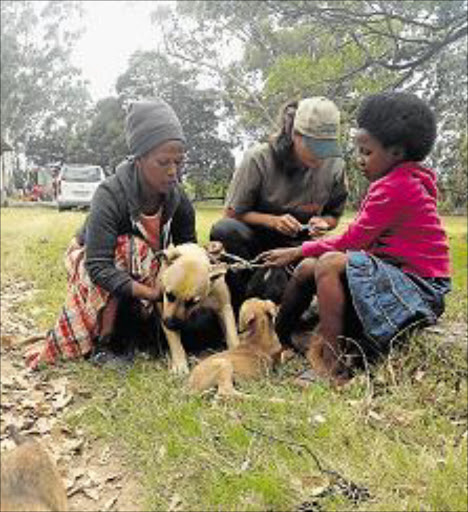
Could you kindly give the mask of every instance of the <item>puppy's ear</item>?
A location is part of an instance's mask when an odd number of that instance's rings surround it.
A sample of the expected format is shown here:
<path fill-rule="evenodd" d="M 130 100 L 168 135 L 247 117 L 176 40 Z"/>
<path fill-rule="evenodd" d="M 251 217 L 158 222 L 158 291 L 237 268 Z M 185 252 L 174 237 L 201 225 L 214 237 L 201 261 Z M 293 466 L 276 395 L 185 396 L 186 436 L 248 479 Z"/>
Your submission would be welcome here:
<path fill-rule="evenodd" d="M 227 266 L 223 264 L 219 264 L 217 265 L 213 265 L 210 267 L 209 274 L 210 281 L 213 282 L 217 279 L 222 278 L 220 277 L 226 276 L 225 275 L 227 271 Z"/>
<path fill-rule="evenodd" d="M 267 314 L 270 318 L 271 320 L 275 320 L 277 314 L 279 309 L 279 306 L 272 301 L 270 300 L 265 300 L 265 310 Z"/>
<path fill-rule="evenodd" d="M 180 252 L 178 248 L 171 243 L 168 247 L 167 249 L 162 252 L 163 257 L 166 261 L 169 264 L 173 262 L 175 260 L 180 256 Z"/>
<path fill-rule="evenodd" d="M 253 328 L 254 324 L 256 320 L 256 316 L 254 311 L 250 309 L 245 308 L 241 308 L 240 314 L 239 315 L 239 319 L 238 323 L 239 331 L 242 332 L 248 329 L 249 328 Z"/>

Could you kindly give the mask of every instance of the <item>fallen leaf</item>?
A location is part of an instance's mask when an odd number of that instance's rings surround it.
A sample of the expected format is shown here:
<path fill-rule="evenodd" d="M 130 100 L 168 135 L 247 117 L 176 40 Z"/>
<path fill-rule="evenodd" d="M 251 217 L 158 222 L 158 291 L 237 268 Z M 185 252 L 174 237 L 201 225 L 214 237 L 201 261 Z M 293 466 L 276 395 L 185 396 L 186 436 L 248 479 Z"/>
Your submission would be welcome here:
<path fill-rule="evenodd" d="M 416 371 L 414 378 L 415 381 L 420 382 L 421 382 L 424 376 L 425 376 L 425 372 L 423 370 L 420 370 Z"/>
<path fill-rule="evenodd" d="M 178 510 L 180 510 L 180 506 L 182 505 L 182 501 L 180 497 L 176 492 L 172 497 L 169 503 L 168 510 L 168 512 L 174 512 Z"/>
<path fill-rule="evenodd" d="M 308 475 L 301 478 L 301 483 L 304 488 L 311 497 L 316 497 L 322 494 L 328 489 L 330 485 L 330 481 L 327 477 L 319 475 Z"/>
<path fill-rule="evenodd" d="M 240 468 L 240 471 L 243 472 L 247 470 L 249 468 L 250 464 L 250 458 L 246 458 L 243 462 Z"/>
<path fill-rule="evenodd" d="M 325 486 L 320 486 L 312 488 L 309 491 L 311 497 L 316 497 L 323 494 L 328 488 L 329 486 L 327 485 Z"/>
<path fill-rule="evenodd" d="M 37 420 L 36 425 L 37 428 L 40 434 L 45 434 L 50 432 L 52 427 L 52 421 L 44 417 L 42 417 Z"/>
<path fill-rule="evenodd" d="M 95 501 L 99 500 L 100 494 L 98 489 L 96 488 L 92 488 L 84 487 L 82 490 L 83 493 L 88 497 L 94 500 Z"/>
<path fill-rule="evenodd" d="M 36 404 L 36 413 L 40 416 L 49 416 L 53 414 L 53 409 L 51 405 L 47 402 L 43 401 L 41 401 Z"/>
<path fill-rule="evenodd" d="M 326 421 L 325 417 L 321 414 L 314 414 L 314 415 L 310 417 L 309 422 L 311 423 L 315 423 L 322 424 L 326 422 Z"/>
<path fill-rule="evenodd" d="M 73 395 L 71 394 L 67 394 L 65 390 L 63 393 L 53 398 L 52 403 L 56 411 L 59 411 L 66 407 L 66 406 L 70 404 L 73 399 Z"/>
<path fill-rule="evenodd" d="M 2 412 L 1 417 L 1 421 L 3 424 L 1 428 L 1 433 L 4 433 L 7 426 L 11 424 L 15 426 L 19 432 L 20 431 L 23 430 L 25 422 L 23 418 L 14 413 L 10 412 Z"/>
<path fill-rule="evenodd" d="M 66 394 L 66 390 L 68 383 L 68 378 L 66 377 L 60 377 L 50 381 L 49 386 L 49 391 L 50 391 L 52 395 L 59 394 Z"/>
<path fill-rule="evenodd" d="M 71 470 L 71 474 L 70 475 L 66 480 L 66 485 L 67 491 L 72 488 L 75 484 L 77 480 L 85 474 L 85 472 L 84 468 L 80 467 Z"/>
<path fill-rule="evenodd" d="M 28 389 L 28 381 L 24 377 L 22 374 L 17 374 L 13 376 L 13 386 L 17 389 L 25 390 Z"/>
<path fill-rule="evenodd" d="M 384 420 L 383 419 L 383 417 L 376 412 L 372 410 L 371 409 L 368 413 L 368 416 L 378 421 Z"/>
<path fill-rule="evenodd" d="M 110 511 L 117 501 L 118 499 L 118 495 L 109 499 L 103 506 L 100 510 L 103 512 L 105 512 Z"/>
<path fill-rule="evenodd" d="M 430 327 L 426 327 L 426 331 L 431 333 L 441 335 L 445 333 L 446 332 L 444 328 L 443 330 L 441 327 L 432 326 Z"/>
<path fill-rule="evenodd" d="M 15 404 L 12 402 L 7 402 L 3 400 L 2 400 L 1 404 L 2 410 L 7 410 L 13 408 Z"/>
<path fill-rule="evenodd" d="M 84 444 L 84 439 L 73 439 L 69 440 L 65 440 L 65 442 L 62 447 L 62 452 L 68 453 L 79 453 L 82 451 Z"/>
<path fill-rule="evenodd" d="M 123 474 L 120 472 L 115 472 L 110 474 L 109 474 L 104 478 L 104 482 L 107 482 L 114 481 L 123 477 Z"/>
<path fill-rule="evenodd" d="M 24 398 L 26 399 L 21 400 L 21 407 L 24 409 L 31 409 L 35 410 L 37 404 L 35 400 L 28 398 Z"/>
<path fill-rule="evenodd" d="M 12 377 L 9 377 L 5 375 L 6 376 L 2 376 L 1 384 L 2 390 L 3 393 L 3 388 L 9 388 L 13 387 L 14 382 Z"/>
<path fill-rule="evenodd" d="M 99 463 L 102 465 L 106 464 L 108 462 L 110 455 L 110 451 L 111 451 L 109 446 L 107 446 L 103 451 L 99 459 Z"/>
<path fill-rule="evenodd" d="M 12 449 L 16 447 L 16 443 L 12 440 L 8 438 L 7 439 L 3 439 L 0 441 L 0 445 L 1 451 L 6 451 Z"/>

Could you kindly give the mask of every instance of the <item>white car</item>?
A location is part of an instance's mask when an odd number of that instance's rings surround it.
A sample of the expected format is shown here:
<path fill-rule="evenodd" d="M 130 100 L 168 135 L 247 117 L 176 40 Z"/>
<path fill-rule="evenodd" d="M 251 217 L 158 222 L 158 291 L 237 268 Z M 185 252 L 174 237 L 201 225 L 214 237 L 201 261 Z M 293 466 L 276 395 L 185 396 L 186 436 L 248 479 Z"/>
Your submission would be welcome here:
<path fill-rule="evenodd" d="M 91 165 L 64 164 L 61 169 L 57 179 L 57 203 L 59 211 L 75 207 L 89 207 L 93 196 L 98 186 L 106 177 L 104 172 L 101 166 Z"/>

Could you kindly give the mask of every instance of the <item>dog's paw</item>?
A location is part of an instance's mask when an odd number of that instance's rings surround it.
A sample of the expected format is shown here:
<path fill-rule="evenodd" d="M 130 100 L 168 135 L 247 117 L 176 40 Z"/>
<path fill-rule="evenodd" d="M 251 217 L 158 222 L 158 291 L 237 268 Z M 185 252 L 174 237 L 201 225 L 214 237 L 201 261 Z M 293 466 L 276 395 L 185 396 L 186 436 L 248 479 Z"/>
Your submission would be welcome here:
<path fill-rule="evenodd" d="M 188 374 L 189 373 L 189 369 L 188 364 L 186 360 L 183 360 L 179 361 L 173 361 L 171 364 L 170 370 L 172 374 L 179 376 L 183 376 Z"/>

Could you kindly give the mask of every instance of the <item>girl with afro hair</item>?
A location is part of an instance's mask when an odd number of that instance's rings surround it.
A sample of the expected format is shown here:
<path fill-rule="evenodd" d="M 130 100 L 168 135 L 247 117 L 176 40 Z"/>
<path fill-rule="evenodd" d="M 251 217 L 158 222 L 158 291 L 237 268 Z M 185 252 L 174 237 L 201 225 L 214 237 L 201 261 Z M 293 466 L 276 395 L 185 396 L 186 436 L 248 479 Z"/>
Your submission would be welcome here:
<path fill-rule="evenodd" d="M 357 133 L 355 139 L 358 167 L 371 184 L 355 218 L 343 234 L 304 242 L 300 247 L 277 249 L 265 252 L 259 256 L 268 266 L 282 266 L 299 262 L 286 288 L 275 326 L 283 344 L 291 345 L 291 334 L 313 297 L 317 296 L 319 323 L 306 350 L 306 356 L 312 368 L 308 377 L 326 378 L 338 386 L 352 378 L 352 369 L 347 363 L 350 349 L 344 345 L 345 335 L 353 334 L 360 354 L 372 361 L 388 350 L 395 339 L 410 328 L 434 324 L 444 311 L 444 296 L 450 289 L 450 267 L 447 237 L 437 211 L 436 173 L 420 163 L 431 152 L 436 136 L 436 119 L 429 106 L 415 95 L 404 93 L 388 93 L 369 96 L 362 102 L 357 115 Z"/>

